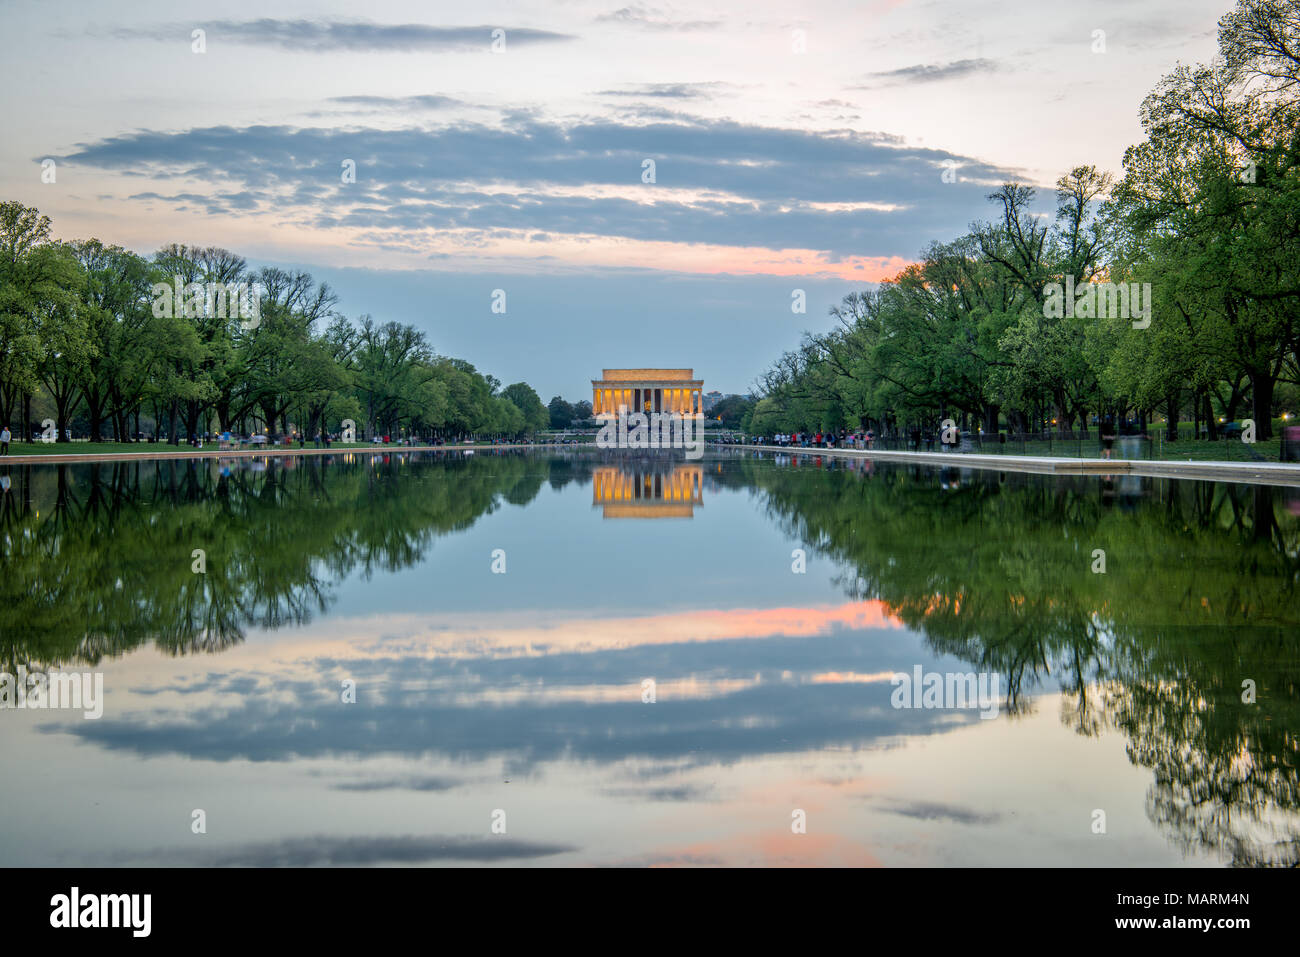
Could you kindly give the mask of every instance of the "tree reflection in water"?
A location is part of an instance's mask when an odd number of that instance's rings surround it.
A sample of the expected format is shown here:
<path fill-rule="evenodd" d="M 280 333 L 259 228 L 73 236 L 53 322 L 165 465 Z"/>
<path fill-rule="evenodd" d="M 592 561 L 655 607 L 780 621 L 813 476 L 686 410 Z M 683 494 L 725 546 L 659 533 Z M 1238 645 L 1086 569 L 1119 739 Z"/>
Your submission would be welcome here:
<path fill-rule="evenodd" d="M 0 498 L 0 532 L 5 548 L 0 604 L 4 608 L 3 653 L 11 674 L 19 663 L 34 668 L 101 661 L 149 642 L 172 654 L 219 651 L 243 640 L 245 628 L 306 624 L 332 602 L 331 584 L 358 569 L 365 575 L 402 569 L 420 560 L 438 537 L 468 526 L 502 502 L 527 502 L 535 496 L 547 476 L 521 456 L 396 455 L 374 457 L 343 454 L 321 458 L 139 461 L 13 469 L 9 491 Z M 205 550 L 206 573 L 192 571 L 196 547 Z"/>
<path fill-rule="evenodd" d="M 736 472 L 733 482 L 761 487 L 767 512 L 791 534 L 849 570 L 841 584 L 852 597 L 880 599 L 936 650 L 1008 677 L 1008 712 L 1033 707 L 1029 692 L 1050 677 L 1062 689 L 1063 722 L 1085 736 L 1113 727 L 1126 734 L 1129 760 L 1153 772 L 1147 815 L 1177 844 L 1214 850 L 1238 866 L 1300 864 L 1298 805 L 1300 598 L 1300 491 L 1270 487 L 1140 478 L 1046 477 L 974 471 L 957 480 L 929 470 L 878 466 L 866 474 L 842 467 L 772 469 L 750 461 Z M 1106 552 L 1105 574 L 1091 571 L 1096 548 Z M 1256 702 L 1243 701 L 1243 682 L 1254 681 Z"/>

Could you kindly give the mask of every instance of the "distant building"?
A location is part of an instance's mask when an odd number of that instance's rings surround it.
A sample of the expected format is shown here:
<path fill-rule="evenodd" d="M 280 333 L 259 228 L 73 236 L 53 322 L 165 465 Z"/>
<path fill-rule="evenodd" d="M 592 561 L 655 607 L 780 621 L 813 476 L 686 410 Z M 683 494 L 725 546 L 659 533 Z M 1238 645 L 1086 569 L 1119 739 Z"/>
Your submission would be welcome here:
<path fill-rule="evenodd" d="M 703 395 L 703 412 L 709 413 L 716 404 L 723 400 L 724 396 L 721 392 L 714 390 Z"/>
<path fill-rule="evenodd" d="M 676 413 L 699 416 L 704 412 L 702 381 L 694 378 L 693 369 L 660 369 L 656 368 L 610 369 L 606 368 L 601 379 L 592 380 L 593 396 L 593 415 L 597 418 L 615 418 L 624 407 L 630 413 Z"/>

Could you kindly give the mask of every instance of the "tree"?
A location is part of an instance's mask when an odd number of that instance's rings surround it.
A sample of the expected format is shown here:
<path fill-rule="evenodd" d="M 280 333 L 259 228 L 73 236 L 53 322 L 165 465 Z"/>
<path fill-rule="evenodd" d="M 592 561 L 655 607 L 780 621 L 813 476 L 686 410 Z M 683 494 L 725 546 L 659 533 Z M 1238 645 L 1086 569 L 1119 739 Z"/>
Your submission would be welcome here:
<path fill-rule="evenodd" d="M 378 429 L 397 430 L 403 418 L 409 417 L 424 385 L 437 376 L 432 366 L 433 357 L 423 333 L 410 326 L 392 322 L 378 324 L 369 316 L 363 316 L 359 324 L 359 342 L 354 354 L 357 386 L 366 419 L 367 438 L 376 435 Z"/>
<path fill-rule="evenodd" d="M 535 433 L 548 427 L 550 420 L 549 410 L 542 403 L 535 390 L 524 382 L 518 382 L 506 387 L 502 392 L 502 396 L 513 404 L 523 415 L 521 432 Z"/>
<path fill-rule="evenodd" d="M 41 345 L 36 364 L 37 377 L 48 391 L 55 405 L 56 442 L 67 442 L 69 419 L 82 399 L 83 391 L 91 376 L 91 361 L 97 350 L 89 332 L 85 308 L 78 294 L 84 282 L 84 276 L 71 247 L 59 244 L 46 247 L 35 255 L 52 258 L 49 268 L 56 281 L 39 286 L 40 291 L 32 301 L 33 330 Z"/>
<path fill-rule="evenodd" d="M 327 396 L 342 386 L 344 378 L 331 354 L 331 345 L 316 339 L 316 323 L 328 321 L 338 300 L 326 283 L 316 284 L 308 273 L 268 268 L 260 271 L 257 277 L 262 289 L 259 321 L 246 330 L 240 327 L 238 362 L 248 404 L 261 409 L 270 431 L 277 432 L 277 424 L 287 426 L 285 418 L 290 408 L 324 392 Z"/>
<path fill-rule="evenodd" d="M 742 429 L 742 424 L 749 416 L 756 401 L 751 397 L 734 395 L 725 397 L 717 402 L 710 412 L 724 427 L 732 429 Z"/>
<path fill-rule="evenodd" d="M 548 405 L 549 419 L 549 426 L 553 429 L 568 429 L 573 420 L 573 410 L 570 404 L 557 394 L 550 401 Z"/>
<path fill-rule="evenodd" d="M 65 290 L 76 281 L 67 261 L 50 243 L 50 220 L 34 209 L 15 202 L 2 202 L 0 206 L 0 416 L 6 424 L 13 419 L 19 400 L 23 405 L 23 419 L 29 420 L 30 397 L 38 385 L 38 365 L 44 351 L 37 331 L 36 318 L 40 312 L 67 295 Z M 29 438 L 30 421 L 25 421 L 21 431 Z"/>
<path fill-rule="evenodd" d="M 1125 175 L 1116 194 L 1129 232 L 1151 237 L 1152 256 L 1172 290 L 1168 297 L 1174 309 L 1156 321 L 1188 324 L 1197 329 L 1197 341 L 1222 351 L 1249 381 L 1258 438 L 1271 437 L 1272 400 L 1277 381 L 1289 364 L 1300 374 L 1296 344 L 1300 331 L 1300 233 L 1300 137 L 1300 4 L 1293 0 L 1244 0 L 1220 22 L 1220 57 L 1208 66 L 1180 66 L 1164 78 L 1143 104 L 1141 116 L 1147 140 L 1125 152 Z"/>
<path fill-rule="evenodd" d="M 154 318 L 150 306 L 150 289 L 156 274 L 146 260 L 124 249 L 92 239 L 68 244 L 82 270 L 81 307 L 90 346 L 88 374 L 83 388 L 91 442 L 102 442 L 104 422 L 118 415 L 119 435 L 124 439 L 127 433 L 121 416 L 143 396 L 143 386 L 155 366 L 157 355 L 152 343 L 169 332 L 164 326 L 166 320 Z M 124 391 L 123 384 L 130 382 L 134 385 Z"/>

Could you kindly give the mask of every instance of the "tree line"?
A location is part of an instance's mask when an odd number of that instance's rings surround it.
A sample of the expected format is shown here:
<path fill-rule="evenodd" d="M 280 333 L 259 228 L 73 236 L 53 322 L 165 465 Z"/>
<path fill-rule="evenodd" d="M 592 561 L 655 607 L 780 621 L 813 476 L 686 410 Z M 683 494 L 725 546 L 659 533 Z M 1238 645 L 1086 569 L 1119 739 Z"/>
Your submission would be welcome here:
<path fill-rule="evenodd" d="M 1172 438 L 1184 416 L 1212 439 L 1223 421 L 1252 416 L 1260 440 L 1272 437 L 1274 414 L 1298 404 L 1300 380 L 1300 0 L 1242 0 L 1220 21 L 1219 54 L 1209 66 L 1180 66 L 1163 78 L 1141 105 L 1145 141 L 1126 150 L 1120 177 L 1079 165 L 1057 181 L 1055 220 L 1036 215 L 1034 187 L 1010 182 L 988 195 L 997 213 L 953 241 L 932 243 L 916 262 L 872 291 L 852 293 L 830 311 L 837 323 L 825 334 L 810 334 L 759 377 L 756 407 L 744 429 L 757 433 L 869 428 L 892 434 L 952 417 L 964 427 L 1026 432 L 1088 430 L 1089 421 L 1133 421 L 1143 427 L 1162 414 Z"/>
<path fill-rule="evenodd" d="M 243 257 L 222 248 L 170 244 L 149 257 L 93 239 L 65 242 L 51 238 L 51 221 L 36 209 L 13 201 L 0 203 L 0 424 L 22 423 L 21 436 L 29 440 L 42 413 L 54 420 L 60 442 L 75 420 L 93 442 L 133 440 L 142 433 L 142 416 L 171 441 L 218 430 L 314 436 L 340 432 L 344 420 L 354 421 L 357 438 L 401 434 L 428 439 L 523 436 L 549 426 L 550 414 L 534 390 L 523 381 L 505 387 L 464 360 L 437 355 L 422 332 L 410 325 L 343 316 L 331 287 L 303 271 L 251 267 Z"/>

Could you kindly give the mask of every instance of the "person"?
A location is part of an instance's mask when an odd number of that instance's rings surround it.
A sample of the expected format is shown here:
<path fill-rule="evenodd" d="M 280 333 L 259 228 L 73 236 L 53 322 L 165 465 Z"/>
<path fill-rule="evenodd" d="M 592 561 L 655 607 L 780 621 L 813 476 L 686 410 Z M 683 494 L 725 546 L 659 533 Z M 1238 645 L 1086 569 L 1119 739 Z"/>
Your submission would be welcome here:
<path fill-rule="evenodd" d="M 9 455 L 9 445 L 11 438 L 10 428 L 6 424 L 0 432 L 0 455 Z"/>
<path fill-rule="evenodd" d="M 1107 416 L 1103 422 L 1101 427 L 1102 457 L 1107 460 L 1112 459 L 1112 451 L 1115 438 L 1115 429 L 1113 417 Z"/>

